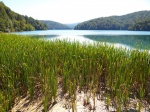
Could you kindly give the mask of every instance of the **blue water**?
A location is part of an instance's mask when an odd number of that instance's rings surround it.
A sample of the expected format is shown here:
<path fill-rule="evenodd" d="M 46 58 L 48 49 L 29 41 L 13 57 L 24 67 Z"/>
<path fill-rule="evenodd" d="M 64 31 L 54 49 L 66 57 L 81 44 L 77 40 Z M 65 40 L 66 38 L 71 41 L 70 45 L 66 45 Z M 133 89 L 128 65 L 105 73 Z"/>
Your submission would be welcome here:
<path fill-rule="evenodd" d="M 44 30 L 42 31 L 29 31 L 19 32 L 15 32 L 15 34 L 26 35 L 149 35 L 150 37 L 150 31 L 128 31 L 124 30 L 126 31 L 118 30 Z"/>
<path fill-rule="evenodd" d="M 14 32 L 15 34 L 22 35 L 31 35 L 35 37 L 42 37 L 49 40 L 50 39 L 58 38 L 59 36 L 60 40 L 62 37 L 63 39 L 67 38 L 76 40 L 81 41 L 87 40 L 96 41 L 104 42 L 113 44 L 117 44 L 127 46 L 133 48 L 139 49 L 143 49 L 150 50 L 150 31 L 131 31 L 109 30 L 46 30 L 42 31 L 32 31 L 18 32 Z"/>

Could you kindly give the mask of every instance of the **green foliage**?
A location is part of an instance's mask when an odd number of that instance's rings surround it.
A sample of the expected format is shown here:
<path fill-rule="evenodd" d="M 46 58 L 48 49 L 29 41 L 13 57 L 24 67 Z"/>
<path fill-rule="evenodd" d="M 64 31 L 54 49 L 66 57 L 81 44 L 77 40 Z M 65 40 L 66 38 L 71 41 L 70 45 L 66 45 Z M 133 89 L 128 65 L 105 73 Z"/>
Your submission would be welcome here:
<path fill-rule="evenodd" d="M 74 108 L 76 92 L 77 88 L 86 92 L 86 88 L 90 90 L 93 94 L 100 93 L 98 94 L 104 93 L 110 98 L 106 101 L 109 106 L 109 102 L 113 101 L 115 104 L 118 111 L 122 111 L 120 110 L 129 103 L 129 96 L 133 94 L 135 97 L 140 99 L 141 103 L 143 98 L 150 103 L 149 99 L 150 91 L 150 54 L 146 51 L 142 52 L 137 50 L 129 51 L 123 49 L 97 43 L 90 45 L 69 42 L 56 40 L 57 41 L 45 41 L 27 37 L 14 35 L 4 34 L 0 34 L 0 74 L 0 111 L 8 111 L 11 107 L 15 98 L 20 95 L 23 95 L 28 92 L 32 99 L 34 94 L 38 94 L 36 90 L 42 90 L 43 98 L 43 104 L 46 112 L 47 108 L 47 104 L 55 102 L 57 94 L 57 88 L 60 83 L 63 91 L 69 93 L 72 103 L 72 108 Z"/>
<path fill-rule="evenodd" d="M 33 18 L 21 15 L 18 14 L 12 11 L 11 10 L 11 9 L 6 6 L 5 6 L 3 2 L 0 2 L 0 31 L 5 32 L 21 31 L 25 31 L 38 30 L 43 30 L 47 29 L 47 26 L 37 20 L 34 20 Z"/>
<path fill-rule="evenodd" d="M 42 21 L 42 23 L 47 25 L 49 27 L 47 28 L 51 30 L 52 29 L 72 29 L 66 25 L 56 22 L 48 20 L 49 21 L 45 20 L 40 20 L 41 23 Z"/>
<path fill-rule="evenodd" d="M 144 20 L 136 22 L 134 25 L 129 28 L 129 30 L 142 31 L 150 31 L 150 19 L 148 20 Z"/>
<path fill-rule="evenodd" d="M 128 28 L 135 24 L 136 21 L 143 21 L 149 19 L 150 19 L 150 11 L 140 11 L 138 12 L 132 13 L 125 15 L 121 16 L 117 16 L 103 17 L 86 21 L 77 25 L 74 29 L 77 30 L 128 30 Z"/>

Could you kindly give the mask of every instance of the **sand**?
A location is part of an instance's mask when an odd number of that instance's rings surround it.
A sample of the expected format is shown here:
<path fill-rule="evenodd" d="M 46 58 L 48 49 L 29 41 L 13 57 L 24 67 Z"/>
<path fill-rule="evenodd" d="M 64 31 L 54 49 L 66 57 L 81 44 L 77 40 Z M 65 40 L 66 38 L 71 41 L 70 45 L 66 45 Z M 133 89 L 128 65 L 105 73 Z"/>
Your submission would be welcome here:
<path fill-rule="evenodd" d="M 73 104 L 75 107 L 74 111 L 77 112 L 114 112 L 117 110 L 111 105 L 108 109 L 106 104 L 106 102 L 105 104 L 106 99 L 100 95 L 99 98 L 95 96 L 95 98 L 91 92 L 84 93 L 83 91 L 79 92 L 77 90 L 76 95 L 76 99 L 74 104 Z M 32 100 L 31 101 L 29 95 L 27 95 L 24 97 L 16 98 L 15 103 L 16 104 L 12 107 L 11 112 L 44 112 L 43 99 L 44 96 L 43 95 L 39 95 L 39 97 Z M 59 89 L 57 93 L 57 97 L 56 102 L 52 103 L 53 104 L 48 105 L 48 112 L 73 112 L 72 107 L 71 99 L 73 99 L 74 98 L 70 98 L 68 94 L 66 94 L 62 95 L 62 91 L 59 87 Z M 138 100 L 136 99 L 131 99 L 130 101 L 130 105 L 128 109 L 129 112 L 137 112 L 136 109 L 138 109 Z M 141 112 L 150 112 L 150 105 L 146 106 L 148 107 L 142 108 Z M 95 107 L 94 104 L 94 100 L 95 102 Z M 137 108 L 134 107 L 137 106 Z"/>

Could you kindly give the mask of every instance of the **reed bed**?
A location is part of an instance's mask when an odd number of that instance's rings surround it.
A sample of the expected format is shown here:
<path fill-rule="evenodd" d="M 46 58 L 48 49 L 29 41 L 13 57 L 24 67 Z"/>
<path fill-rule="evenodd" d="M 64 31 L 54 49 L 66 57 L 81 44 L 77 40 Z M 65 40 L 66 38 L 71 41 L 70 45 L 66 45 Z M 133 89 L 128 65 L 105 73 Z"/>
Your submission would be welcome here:
<path fill-rule="evenodd" d="M 141 109 L 143 100 L 150 104 L 150 54 L 146 51 L 140 52 L 142 51 L 134 50 L 130 51 L 120 48 L 114 48 L 113 46 L 103 45 L 96 43 L 92 45 L 81 44 L 77 42 L 70 42 L 55 40 L 57 41 L 45 41 L 32 38 L 24 36 L 20 36 L 7 34 L 0 34 L 0 111 L 3 112 L 10 110 L 13 104 L 16 97 L 29 93 L 32 101 L 35 94 L 39 92 L 35 92 L 36 88 L 40 89 L 43 94 L 43 103 L 45 111 L 48 111 L 48 104 L 56 102 L 57 92 L 57 86 L 61 83 L 63 92 L 69 94 L 72 104 L 73 112 L 75 109 L 76 91 L 83 91 L 85 92 L 90 91 L 95 97 L 98 93 L 105 98 L 108 109 L 112 105 L 117 109 L 115 110 L 119 112 L 123 110 L 127 110 L 130 97 L 139 99 L 138 112 Z"/>

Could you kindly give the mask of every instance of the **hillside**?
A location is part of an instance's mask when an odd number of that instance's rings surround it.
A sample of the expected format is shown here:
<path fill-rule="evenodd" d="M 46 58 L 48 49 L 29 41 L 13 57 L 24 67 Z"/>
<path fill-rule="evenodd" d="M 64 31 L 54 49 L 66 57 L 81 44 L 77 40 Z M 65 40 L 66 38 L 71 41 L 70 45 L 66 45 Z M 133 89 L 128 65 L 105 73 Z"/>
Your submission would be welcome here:
<path fill-rule="evenodd" d="M 40 20 L 41 23 L 42 21 L 42 23 L 47 25 L 49 27 L 47 28 L 51 30 L 52 29 L 72 29 L 66 25 L 56 22 L 48 20 Z"/>
<path fill-rule="evenodd" d="M 0 2 L 0 32 L 7 32 L 22 31 L 40 30 L 44 30 L 47 29 L 47 26 L 37 20 L 36 20 L 31 17 L 21 15 L 13 11 L 2 2 Z"/>
<path fill-rule="evenodd" d="M 76 25 L 80 24 L 78 23 L 73 23 L 69 24 L 64 24 L 66 25 L 72 29 L 74 29 Z"/>
<path fill-rule="evenodd" d="M 150 31 L 150 19 L 147 20 L 139 21 L 134 24 L 133 26 L 129 27 L 129 30 L 142 31 Z"/>
<path fill-rule="evenodd" d="M 77 30 L 128 30 L 130 26 L 131 28 L 135 23 L 139 21 L 143 21 L 149 19 L 150 19 L 150 11 L 138 11 L 140 12 L 136 12 L 128 14 L 121 16 L 116 16 L 104 17 L 98 18 L 83 22 L 77 25 L 74 29 Z"/>

